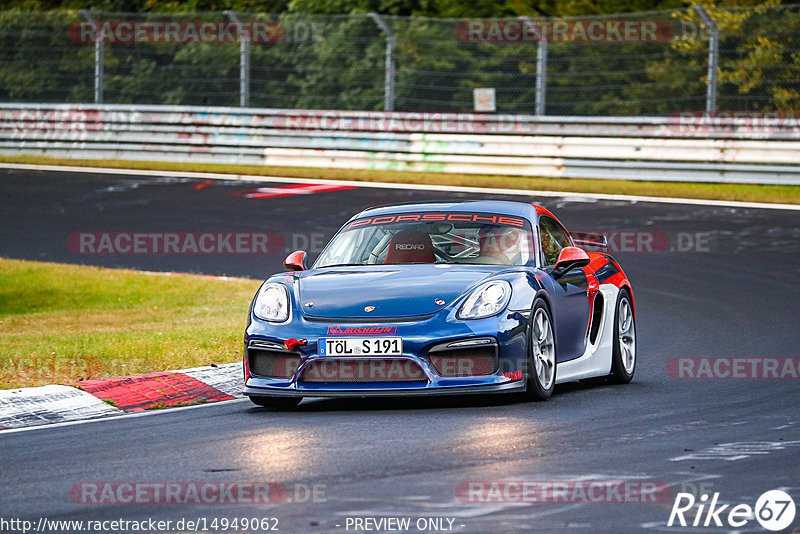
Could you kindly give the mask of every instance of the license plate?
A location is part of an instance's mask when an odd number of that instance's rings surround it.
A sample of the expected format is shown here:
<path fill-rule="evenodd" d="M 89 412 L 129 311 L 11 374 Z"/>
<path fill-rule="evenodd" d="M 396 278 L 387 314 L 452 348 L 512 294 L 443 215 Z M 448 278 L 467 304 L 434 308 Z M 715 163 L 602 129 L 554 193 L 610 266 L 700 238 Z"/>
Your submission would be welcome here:
<path fill-rule="evenodd" d="M 318 352 L 320 356 L 398 356 L 403 354 L 402 338 L 398 337 L 381 337 L 359 338 L 319 338 L 318 343 Z"/>

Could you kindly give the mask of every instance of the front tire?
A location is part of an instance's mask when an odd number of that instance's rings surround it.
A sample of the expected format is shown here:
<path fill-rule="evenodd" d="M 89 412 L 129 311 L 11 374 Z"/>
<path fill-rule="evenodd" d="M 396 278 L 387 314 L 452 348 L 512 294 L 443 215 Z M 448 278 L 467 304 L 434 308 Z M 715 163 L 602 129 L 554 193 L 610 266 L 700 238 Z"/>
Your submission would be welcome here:
<path fill-rule="evenodd" d="M 611 383 L 622 384 L 629 383 L 633 378 L 636 365 L 636 353 L 637 349 L 635 321 L 632 302 L 629 291 L 623 287 L 619 293 L 616 304 L 611 372 L 609 376 Z"/>
<path fill-rule="evenodd" d="M 296 407 L 302 401 L 302 397 L 284 397 L 262 396 L 251 395 L 249 398 L 251 402 L 261 407 L 279 409 L 290 409 Z"/>
<path fill-rule="evenodd" d="M 555 383 L 557 366 L 556 361 L 554 336 L 551 315 L 548 307 L 544 300 L 538 298 L 532 310 L 528 339 L 528 364 L 526 398 L 535 401 L 545 401 L 552 395 Z"/>

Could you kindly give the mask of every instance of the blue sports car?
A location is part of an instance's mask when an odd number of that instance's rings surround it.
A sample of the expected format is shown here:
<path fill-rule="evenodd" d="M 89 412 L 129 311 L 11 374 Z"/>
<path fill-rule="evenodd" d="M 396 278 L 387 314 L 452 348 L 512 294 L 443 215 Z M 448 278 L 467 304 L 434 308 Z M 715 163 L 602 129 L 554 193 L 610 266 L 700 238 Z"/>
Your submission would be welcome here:
<path fill-rule="evenodd" d="M 285 259 L 286 272 L 267 278 L 252 301 L 244 341 L 244 392 L 256 405 L 285 408 L 297 405 L 303 397 L 440 395 L 449 394 L 519 393 L 533 400 L 548 400 L 556 383 L 606 376 L 614 383 L 627 383 L 633 378 L 636 362 L 635 314 L 632 287 L 618 263 L 605 252 L 587 252 L 575 246 L 604 247 L 605 237 L 593 234 L 571 235 L 553 214 L 541 206 L 507 201 L 461 201 L 400 204 L 367 209 L 351 218 L 330 241 L 312 267 L 307 269 L 305 251 L 294 252 Z"/>

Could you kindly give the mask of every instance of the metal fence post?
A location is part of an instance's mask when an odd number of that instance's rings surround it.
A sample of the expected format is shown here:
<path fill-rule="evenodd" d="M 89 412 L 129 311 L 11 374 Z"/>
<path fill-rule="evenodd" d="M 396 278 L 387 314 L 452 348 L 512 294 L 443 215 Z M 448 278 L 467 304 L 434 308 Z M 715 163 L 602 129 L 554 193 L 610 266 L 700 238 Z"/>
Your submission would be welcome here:
<path fill-rule="evenodd" d="M 548 55 L 546 33 L 541 29 L 534 26 L 534 33 L 538 36 L 537 43 L 536 75 L 535 86 L 535 116 L 543 116 L 546 114 L 546 93 L 547 71 L 547 53 Z M 519 17 L 526 23 L 533 23 L 529 17 Z"/>
<path fill-rule="evenodd" d="M 385 79 L 384 102 L 384 111 L 394 111 L 395 89 L 395 67 L 393 55 L 396 42 L 396 37 L 390 26 L 382 19 L 378 13 L 372 12 L 368 15 L 375 23 L 386 35 Z"/>
<path fill-rule="evenodd" d="M 717 81 L 719 50 L 718 52 L 719 31 L 718 27 L 703 6 L 693 6 L 693 8 L 710 31 L 707 80 L 706 114 L 710 114 L 716 111 Z"/>
<path fill-rule="evenodd" d="M 225 10 L 224 13 L 230 20 L 238 25 L 240 41 L 240 107 L 249 107 L 250 103 L 250 44 L 251 38 L 249 32 L 241 22 L 236 13 L 232 10 Z"/>
<path fill-rule="evenodd" d="M 104 69 L 104 44 L 102 38 L 102 33 L 90 11 L 86 9 L 78 10 L 86 19 L 90 23 L 92 23 L 95 36 L 94 80 L 94 101 L 97 105 L 103 103 Z"/>
<path fill-rule="evenodd" d="M 536 89 L 535 115 L 543 117 L 546 113 L 546 92 L 547 70 L 547 41 L 546 36 L 542 35 L 538 42 L 537 53 Z"/>

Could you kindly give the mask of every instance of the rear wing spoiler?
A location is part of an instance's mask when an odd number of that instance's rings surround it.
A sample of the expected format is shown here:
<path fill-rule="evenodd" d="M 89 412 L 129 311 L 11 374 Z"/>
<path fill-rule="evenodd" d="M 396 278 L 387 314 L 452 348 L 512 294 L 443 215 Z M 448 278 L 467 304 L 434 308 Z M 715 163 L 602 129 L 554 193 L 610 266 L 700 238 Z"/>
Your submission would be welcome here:
<path fill-rule="evenodd" d="M 607 251 L 608 245 L 606 234 L 579 232 L 571 232 L 571 235 L 576 245 L 580 247 L 588 247 L 601 248 Z"/>

